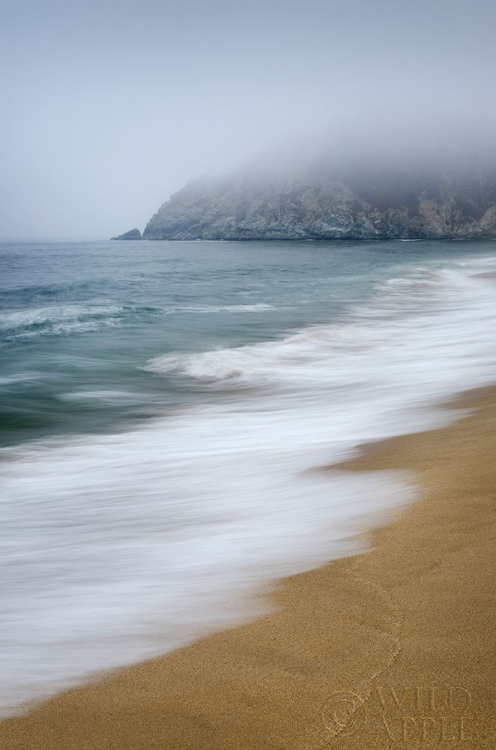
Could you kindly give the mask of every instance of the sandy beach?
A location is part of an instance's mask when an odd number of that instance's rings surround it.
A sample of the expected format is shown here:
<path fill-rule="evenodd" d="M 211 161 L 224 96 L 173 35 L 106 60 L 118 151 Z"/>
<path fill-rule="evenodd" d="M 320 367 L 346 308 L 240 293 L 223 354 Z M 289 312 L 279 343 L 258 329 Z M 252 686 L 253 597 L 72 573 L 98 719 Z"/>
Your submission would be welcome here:
<path fill-rule="evenodd" d="M 471 395 L 460 402 L 474 411 L 450 427 L 376 444 L 340 468 L 356 472 L 380 469 L 407 469 L 415 474 L 420 499 L 400 511 L 389 523 L 367 534 L 370 551 L 279 582 L 269 593 L 274 605 L 273 613 L 252 623 L 210 637 L 162 658 L 118 671 L 91 685 L 69 691 L 39 706 L 26 715 L 0 723 L 1 750 L 128 750 L 230 749 L 257 748 L 312 750 L 329 747 L 371 750 L 390 748 L 495 748 L 496 663 L 494 646 L 495 540 L 494 511 L 496 496 L 496 391 L 492 389 Z"/>

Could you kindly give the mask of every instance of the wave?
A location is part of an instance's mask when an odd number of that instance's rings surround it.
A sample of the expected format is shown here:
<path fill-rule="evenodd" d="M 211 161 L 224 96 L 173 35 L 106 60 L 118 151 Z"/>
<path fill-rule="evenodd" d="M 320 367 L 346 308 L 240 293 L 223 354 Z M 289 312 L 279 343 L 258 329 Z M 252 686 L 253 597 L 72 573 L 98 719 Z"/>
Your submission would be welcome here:
<path fill-rule="evenodd" d="M 439 360 L 440 378 L 449 377 L 448 372 L 452 367 L 454 378 L 460 377 L 456 365 L 459 353 L 456 342 L 459 330 L 473 326 L 488 324 L 493 294 L 489 287 L 484 291 L 478 277 L 450 269 L 437 269 L 418 267 L 405 276 L 393 278 L 378 285 L 376 293 L 367 305 L 354 305 L 345 319 L 339 324 L 312 326 L 277 341 L 197 353 L 176 353 L 152 358 L 144 369 L 159 374 L 170 374 L 220 387 L 273 385 L 300 388 L 306 386 L 337 387 L 341 384 L 359 384 L 364 378 L 379 382 L 386 368 L 391 378 L 404 381 L 406 386 L 415 384 L 415 377 L 410 378 L 410 370 L 414 364 L 412 356 L 422 357 L 432 350 L 432 366 Z M 493 343 L 489 334 L 484 347 L 479 337 L 467 342 L 468 349 L 473 349 L 474 369 L 483 368 L 481 360 L 490 356 Z M 465 305 L 474 319 L 465 321 Z"/>
<path fill-rule="evenodd" d="M 138 312 L 144 312 L 155 311 L 155 308 L 133 306 L 105 304 L 89 304 L 85 305 L 60 305 L 0 313 L 0 330 L 6 338 L 28 338 L 40 335 L 56 335 L 100 330 L 101 326 L 114 326 L 119 325 L 124 316 Z"/>
<path fill-rule="evenodd" d="M 266 580 L 309 568 L 354 550 L 354 532 L 371 519 L 414 497 L 411 482 L 403 472 L 360 475 L 315 470 L 354 455 L 359 444 L 446 424 L 460 413 L 436 405 L 464 389 L 496 382 L 494 286 L 474 276 L 473 265 L 444 268 L 419 267 L 380 285 L 368 304 L 354 306 L 340 322 L 302 329 L 277 341 L 217 351 L 155 358 L 146 366 L 155 372 L 211 383 L 222 392 L 234 383 L 256 385 L 251 391 L 179 410 L 138 428 L 116 434 L 37 442 L 3 450 L 3 500 L 0 511 L 7 569 L 3 597 L 9 624 L 1 644 L 0 705 L 5 708 L 76 683 L 95 670 L 113 667 L 167 651 L 215 629 L 246 620 L 262 611 L 254 592 Z"/>
<path fill-rule="evenodd" d="M 220 305 L 186 305 L 160 308 L 152 306 L 95 304 L 77 305 L 58 305 L 5 312 L 0 312 L 0 330 L 6 338 L 28 338 L 40 335 L 55 335 L 95 331 L 104 326 L 116 326 L 121 324 L 124 318 L 142 314 L 151 314 L 198 313 L 203 314 L 227 312 L 238 313 L 259 313 L 274 309 L 270 304 L 260 303 L 254 304 Z"/>

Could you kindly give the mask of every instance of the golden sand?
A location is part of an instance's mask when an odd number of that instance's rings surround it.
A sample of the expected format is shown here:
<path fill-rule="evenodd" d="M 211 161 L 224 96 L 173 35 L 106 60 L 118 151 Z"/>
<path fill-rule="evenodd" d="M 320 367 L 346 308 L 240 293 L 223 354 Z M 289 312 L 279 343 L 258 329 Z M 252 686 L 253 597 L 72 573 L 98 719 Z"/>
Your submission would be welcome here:
<path fill-rule="evenodd" d="M 496 391 L 488 391 L 471 398 L 468 404 L 478 410 L 451 427 L 380 443 L 343 467 L 353 471 L 402 468 L 416 472 L 422 497 L 402 511 L 400 517 L 369 534 L 370 551 L 282 581 L 271 592 L 276 611 L 254 622 L 210 637 L 170 655 L 114 673 L 92 685 L 73 690 L 39 706 L 29 714 L 0 724 L 1 750 L 183 750 L 241 750 L 255 748 L 316 750 L 320 748 L 426 750 L 430 748 L 496 749 L 494 636 L 496 461 Z"/>

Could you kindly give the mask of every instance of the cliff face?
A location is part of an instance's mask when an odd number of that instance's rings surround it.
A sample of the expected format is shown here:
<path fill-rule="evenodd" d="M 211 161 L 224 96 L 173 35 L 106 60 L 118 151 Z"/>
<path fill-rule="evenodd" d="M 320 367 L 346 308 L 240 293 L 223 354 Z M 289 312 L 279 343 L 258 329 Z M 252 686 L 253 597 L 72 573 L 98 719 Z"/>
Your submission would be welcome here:
<path fill-rule="evenodd" d="M 224 180 L 200 180 L 190 183 L 164 203 L 145 228 L 142 238 L 178 240 L 208 239 L 217 240 L 307 239 L 389 239 L 496 238 L 496 172 L 478 167 L 466 170 L 426 169 L 409 170 L 391 169 L 378 174 L 376 170 L 346 172 L 320 167 L 314 167 L 297 173 L 268 177 L 259 172 L 239 172 Z"/>

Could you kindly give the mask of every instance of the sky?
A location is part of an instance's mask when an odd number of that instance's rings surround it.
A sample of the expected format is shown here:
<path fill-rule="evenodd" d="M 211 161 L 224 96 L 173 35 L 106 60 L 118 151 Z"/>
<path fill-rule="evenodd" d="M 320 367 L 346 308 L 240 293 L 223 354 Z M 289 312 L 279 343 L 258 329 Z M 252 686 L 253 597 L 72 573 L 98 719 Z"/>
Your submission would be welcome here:
<path fill-rule="evenodd" d="M 381 132 L 445 131 L 455 126 L 466 131 L 490 130 L 495 121 L 496 3 L 492 0 L 376 0 L 254 0 L 239 2 L 220 0 L 84 0 L 3 0 L 0 16 L 0 240 L 104 239 L 135 227 L 142 229 L 158 207 L 189 180 L 205 174 L 224 174 L 251 159 L 294 142 L 311 141 L 315 132 Z"/>

